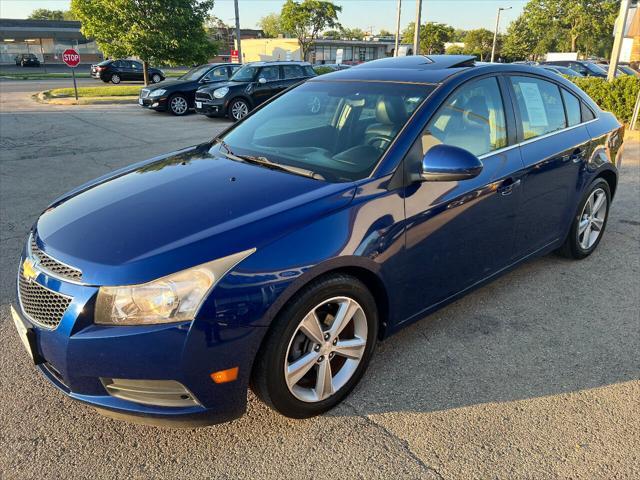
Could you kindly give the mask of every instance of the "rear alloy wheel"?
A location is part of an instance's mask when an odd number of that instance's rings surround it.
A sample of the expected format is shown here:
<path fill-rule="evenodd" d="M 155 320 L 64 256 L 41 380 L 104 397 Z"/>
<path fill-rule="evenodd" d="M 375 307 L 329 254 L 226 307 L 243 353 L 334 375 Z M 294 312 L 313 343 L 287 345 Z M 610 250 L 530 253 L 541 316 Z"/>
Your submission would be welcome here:
<path fill-rule="evenodd" d="M 119 75 L 117 74 L 112 74 L 110 81 L 114 84 L 119 84 L 121 81 L 121 79 Z"/>
<path fill-rule="evenodd" d="M 375 301 L 366 286 L 356 278 L 344 275 L 333 275 L 322 280 L 314 282 L 304 289 L 277 318 L 259 355 L 253 375 L 253 388 L 261 399 L 284 415 L 295 418 L 305 418 L 319 414 L 335 406 L 353 389 L 365 371 L 374 350 L 378 325 Z"/>
<path fill-rule="evenodd" d="M 591 184 L 583 198 L 578 209 L 578 214 L 574 217 L 569 234 L 564 244 L 558 252 L 569 258 L 580 259 L 587 257 L 594 251 L 601 240 L 606 226 L 611 198 L 609 185 L 604 179 L 598 178 Z"/>
<path fill-rule="evenodd" d="M 152 82 L 154 83 L 158 83 L 162 81 L 162 77 L 159 74 L 155 73 L 157 74 L 153 74 L 152 78 Z"/>
<path fill-rule="evenodd" d="M 249 105 L 245 100 L 241 99 L 234 99 L 229 107 L 229 115 L 233 120 L 237 121 L 245 117 L 249 112 Z"/>
<path fill-rule="evenodd" d="M 187 100 L 184 96 L 180 94 L 176 94 L 170 98 L 169 103 L 169 109 L 171 113 L 177 116 L 181 116 L 187 113 L 189 108 Z"/>

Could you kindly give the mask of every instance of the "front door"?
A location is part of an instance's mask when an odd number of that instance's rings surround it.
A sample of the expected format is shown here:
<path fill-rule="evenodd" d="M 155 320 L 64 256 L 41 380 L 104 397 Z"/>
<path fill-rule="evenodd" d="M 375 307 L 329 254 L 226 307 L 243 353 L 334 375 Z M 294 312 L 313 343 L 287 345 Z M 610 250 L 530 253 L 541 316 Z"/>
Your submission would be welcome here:
<path fill-rule="evenodd" d="M 406 230 L 406 246 L 403 273 L 405 298 L 403 318 L 410 320 L 508 265 L 512 261 L 514 246 L 515 218 L 521 193 L 522 162 L 518 148 L 505 149 L 508 142 L 505 108 L 497 77 L 487 77 L 465 83 L 454 92 L 433 117 L 405 160 L 405 169 L 418 172 L 423 155 L 434 145 L 442 143 L 464 148 L 479 157 L 484 165 L 479 177 L 464 181 L 418 182 L 408 185 L 405 192 Z"/>
<path fill-rule="evenodd" d="M 267 100 L 277 93 L 281 82 L 280 73 L 280 67 L 276 65 L 263 67 L 258 74 L 258 76 L 255 83 L 253 95 L 253 99 L 256 105 L 258 105 Z M 260 82 L 261 78 L 265 80 L 264 84 Z"/>

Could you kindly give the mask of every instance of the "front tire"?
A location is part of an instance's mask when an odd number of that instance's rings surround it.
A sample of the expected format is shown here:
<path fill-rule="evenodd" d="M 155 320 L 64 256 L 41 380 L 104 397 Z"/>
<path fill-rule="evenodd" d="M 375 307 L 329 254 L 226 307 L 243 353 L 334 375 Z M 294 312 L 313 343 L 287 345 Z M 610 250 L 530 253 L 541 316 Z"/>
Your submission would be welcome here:
<path fill-rule="evenodd" d="M 564 257 L 575 259 L 583 259 L 590 255 L 598 246 L 604 234 L 611 202 L 611 195 L 608 183 L 603 178 L 597 178 L 588 188 L 582 198 L 576 213 L 573 219 L 570 231 L 563 245 L 558 251 Z"/>
<path fill-rule="evenodd" d="M 121 77 L 117 74 L 112 74 L 110 81 L 114 84 L 120 84 L 121 82 Z"/>
<path fill-rule="evenodd" d="M 361 281 L 352 276 L 336 274 L 314 281 L 293 297 L 274 321 L 257 357 L 252 377 L 252 388 L 263 402 L 284 415 L 293 418 L 306 418 L 318 415 L 332 408 L 343 400 L 355 386 L 365 372 L 374 350 L 378 331 L 378 314 L 375 301 L 371 293 Z"/>
<path fill-rule="evenodd" d="M 180 94 L 175 94 L 169 98 L 168 103 L 168 108 L 170 112 L 174 115 L 178 116 L 182 116 L 188 113 L 189 107 L 187 99 L 184 95 Z"/>
<path fill-rule="evenodd" d="M 232 120 L 237 121 L 243 118 L 248 115 L 250 109 L 249 105 L 246 100 L 239 98 L 233 100 L 230 104 L 228 108 L 228 115 Z"/>

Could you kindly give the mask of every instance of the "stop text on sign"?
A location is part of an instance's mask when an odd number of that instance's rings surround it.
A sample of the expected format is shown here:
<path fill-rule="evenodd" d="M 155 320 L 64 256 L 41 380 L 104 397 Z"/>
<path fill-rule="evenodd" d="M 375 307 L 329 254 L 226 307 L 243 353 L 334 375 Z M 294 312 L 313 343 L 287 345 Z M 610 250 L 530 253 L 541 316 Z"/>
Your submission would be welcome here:
<path fill-rule="evenodd" d="M 77 66 L 80 62 L 80 56 L 76 50 L 72 49 L 68 49 L 63 52 L 62 57 L 63 62 L 68 65 L 68 66 L 73 67 Z"/>

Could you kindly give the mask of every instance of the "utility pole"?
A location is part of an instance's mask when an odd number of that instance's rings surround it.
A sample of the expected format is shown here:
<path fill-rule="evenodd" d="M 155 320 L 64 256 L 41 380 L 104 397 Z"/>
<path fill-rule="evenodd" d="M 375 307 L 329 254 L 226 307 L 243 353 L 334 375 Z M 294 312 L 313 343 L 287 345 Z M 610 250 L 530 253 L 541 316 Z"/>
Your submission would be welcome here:
<path fill-rule="evenodd" d="M 495 53 L 496 49 L 499 26 L 501 11 L 509 10 L 513 7 L 505 7 L 507 8 L 500 7 L 497 11 L 497 15 L 493 42 L 491 56 L 491 63 L 494 63 L 495 57 Z"/>
<path fill-rule="evenodd" d="M 415 25 L 414 36 L 413 55 L 419 55 L 420 33 L 421 14 L 422 4 L 422 0 L 416 0 L 416 18 Z"/>
<path fill-rule="evenodd" d="M 620 11 L 616 22 L 614 42 L 607 76 L 608 81 L 612 81 L 614 80 L 618 64 L 622 45 L 624 37 L 624 33 L 629 7 L 629 0 L 621 0 Z"/>
<path fill-rule="evenodd" d="M 240 26 L 239 11 L 238 0 L 234 0 L 235 13 L 236 31 L 236 45 L 238 53 L 238 60 L 240 64 L 243 64 L 243 60 L 241 48 L 241 35 Z"/>
<path fill-rule="evenodd" d="M 402 0 L 398 0 L 397 11 L 396 33 L 395 37 L 395 41 L 394 56 L 396 57 L 398 56 L 399 42 L 400 32 L 401 10 L 401 6 Z"/>

